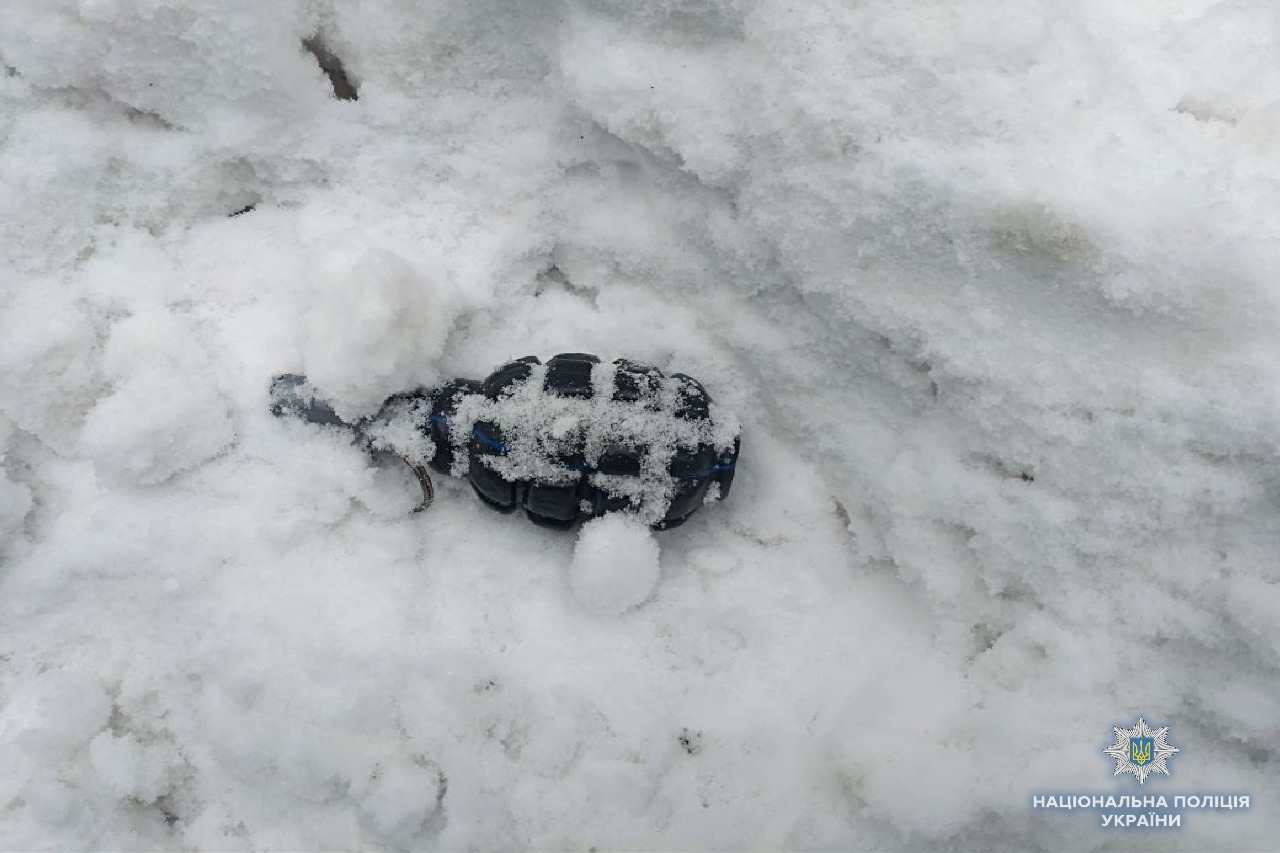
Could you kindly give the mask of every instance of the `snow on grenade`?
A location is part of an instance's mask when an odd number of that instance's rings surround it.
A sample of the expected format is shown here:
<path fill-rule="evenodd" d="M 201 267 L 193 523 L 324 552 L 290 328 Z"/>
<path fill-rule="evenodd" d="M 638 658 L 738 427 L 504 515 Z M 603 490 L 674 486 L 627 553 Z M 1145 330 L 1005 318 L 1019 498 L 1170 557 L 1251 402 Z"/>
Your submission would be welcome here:
<path fill-rule="evenodd" d="M 411 467 L 423 489 L 422 510 L 434 498 L 428 466 L 439 472 L 468 479 L 480 500 L 503 513 L 522 508 L 533 523 L 565 530 L 584 519 L 625 511 L 656 530 L 676 528 L 707 502 L 728 497 L 741 444 L 737 419 L 715 404 L 700 382 L 679 372 L 668 377 L 654 367 L 623 359 L 605 365 L 593 354 L 564 353 L 543 364 L 533 355 L 509 362 L 482 380 L 456 379 L 436 389 L 424 388 L 390 397 L 375 416 L 348 424 L 329 404 L 317 398 L 305 377 L 289 374 L 276 377 L 271 390 L 273 413 L 351 430 L 368 451 L 397 454 Z"/>

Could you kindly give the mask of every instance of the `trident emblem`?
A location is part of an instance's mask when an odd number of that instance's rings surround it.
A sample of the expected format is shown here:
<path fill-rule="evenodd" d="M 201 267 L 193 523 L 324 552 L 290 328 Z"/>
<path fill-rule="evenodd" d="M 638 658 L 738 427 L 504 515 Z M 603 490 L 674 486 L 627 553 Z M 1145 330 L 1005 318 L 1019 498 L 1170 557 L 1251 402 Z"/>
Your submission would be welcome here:
<path fill-rule="evenodd" d="M 1181 751 L 1171 746 L 1167 739 L 1168 725 L 1154 730 L 1140 716 L 1133 728 L 1113 727 L 1116 741 L 1102 753 L 1117 760 L 1113 775 L 1132 773 L 1141 785 L 1153 773 L 1169 775 L 1167 761 Z"/>
<path fill-rule="evenodd" d="M 1152 760 L 1152 753 L 1153 739 L 1149 737 L 1132 737 L 1129 739 L 1130 749 L 1130 761 L 1140 767 Z"/>

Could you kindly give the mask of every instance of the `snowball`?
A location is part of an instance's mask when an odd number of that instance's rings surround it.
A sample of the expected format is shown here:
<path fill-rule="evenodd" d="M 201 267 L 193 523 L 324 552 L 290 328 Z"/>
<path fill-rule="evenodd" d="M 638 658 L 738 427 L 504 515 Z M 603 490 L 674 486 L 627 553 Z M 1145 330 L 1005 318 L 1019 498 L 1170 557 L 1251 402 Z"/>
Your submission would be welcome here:
<path fill-rule="evenodd" d="M 341 409 L 358 410 L 370 409 L 394 393 L 431 383 L 438 375 L 435 364 L 443 350 L 453 318 L 441 285 L 402 257 L 382 249 L 342 247 L 317 251 L 312 261 L 311 299 L 304 321 L 303 362 L 309 380 Z"/>
<path fill-rule="evenodd" d="M 588 521 L 581 528 L 570 568 L 570 584 L 575 599 L 586 608 L 600 613 L 617 614 L 640 605 L 654 593 L 660 574 L 659 546 L 651 532 L 641 523 L 625 514 L 616 513 Z"/>

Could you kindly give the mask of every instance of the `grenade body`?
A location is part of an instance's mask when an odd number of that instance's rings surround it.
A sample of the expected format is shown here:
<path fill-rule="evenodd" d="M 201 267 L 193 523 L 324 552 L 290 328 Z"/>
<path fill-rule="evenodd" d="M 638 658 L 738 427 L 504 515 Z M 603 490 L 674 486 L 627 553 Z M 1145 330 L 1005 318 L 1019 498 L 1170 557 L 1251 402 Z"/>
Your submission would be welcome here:
<path fill-rule="evenodd" d="M 392 397 L 377 416 L 352 427 L 376 449 L 388 423 L 422 436 L 421 450 L 393 448 L 411 463 L 424 462 L 440 473 L 466 478 L 481 501 L 500 512 L 523 511 L 534 524 L 567 530 L 580 520 L 620 511 L 635 513 L 657 531 L 680 526 L 708 500 L 727 497 L 733 482 L 740 442 L 736 422 L 717 410 L 705 388 L 693 378 L 678 373 L 668 377 L 653 367 L 621 359 L 605 365 L 594 355 L 565 352 L 543 364 L 533 355 L 509 362 L 482 380 L 456 379 L 440 387 Z M 290 398 L 273 391 L 276 414 L 291 413 L 314 422 L 333 424 L 337 420 L 330 407 L 295 392 L 302 377 L 280 377 L 275 389 L 291 378 Z"/>
<path fill-rule="evenodd" d="M 441 473 L 465 473 L 479 499 L 503 513 L 523 509 L 531 521 L 544 526 L 568 528 L 581 519 L 618 511 L 641 511 L 646 493 L 664 502 L 662 509 L 647 507 L 654 529 L 669 529 L 684 523 L 708 498 L 713 489 L 719 498 L 727 497 L 733 481 L 740 438 L 715 445 L 711 428 L 711 398 L 699 382 L 680 373 L 667 379 L 655 368 L 620 359 L 604 371 L 595 355 L 571 353 L 557 355 L 543 365 L 533 356 L 507 363 L 482 381 L 456 380 L 433 393 L 427 425 L 437 451 L 430 464 Z M 525 396 L 591 401 L 603 396 L 615 412 L 641 408 L 661 430 L 663 418 L 695 427 L 684 431 L 687 440 L 669 448 L 661 460 L 646 458 L 656 451 L 643 432 L 609 434 L 607 429 L 593 441 L 586 431 L 570 429 L 564 439 L 542 447 L 550 471 L 526 475 L 493 463 L 512 453 L 511 427 L 495 420 L 458 418 L 459 409 L 472 394 L 497 402 L 530 381 L 539 385 Z M 603 375 L 610 380 L 605 388 L 592 378 Z M 641 479 L 647 479 L 654 488 L 644 488 Z M 463 453 L 467 464 L 458 465 Z"/>

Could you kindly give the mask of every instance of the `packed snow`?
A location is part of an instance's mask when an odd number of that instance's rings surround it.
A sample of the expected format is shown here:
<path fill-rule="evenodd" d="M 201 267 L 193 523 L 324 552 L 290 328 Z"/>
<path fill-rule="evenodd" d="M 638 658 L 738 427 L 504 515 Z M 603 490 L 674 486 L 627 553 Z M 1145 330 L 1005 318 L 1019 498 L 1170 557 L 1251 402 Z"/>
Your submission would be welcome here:
<path fill-rule="evenodd" d="M 1280 830 L 1280 285 L 1280 10 L 1265 0 L 994 0 L 945 4 L 934 0 L 546 0 L 0 0 L 0 849 L 153 849 L 1274 849 Z M 340 431 L 271 417 L 267 390 L 273 375 L 306 372 L 348 416 L 372 414 L 387 395 L 454 376 L 480 377 L 513 356 L 594 351 L 696 376 L 742 422 L 743 450 L 731 496 L 660 535 L 611 516 L 564 534 L 490 511 L 459 481 L 438 477 L 435 505 L 415 515 L 412 479 L 376 464 Z M 1250 793 L 1248 812 L 1191 811 L 1177 830 L 1103 830 L 1095 812 L 1033 810 L 1035 793 Z M 1171 773 L 1138 785 L 1101 752 L 1140 715 L 1171 730 Z"/>
<path fill-rule="evenodd" d="M 575 600 L 588 610 L 615 615 L 640 605 L 652 595 L 660 577 L 660 548 L 646 525 L 624 513 L 613 513 L 589 520 L 581 526 L 568 573 L 571 589 Z"/>

